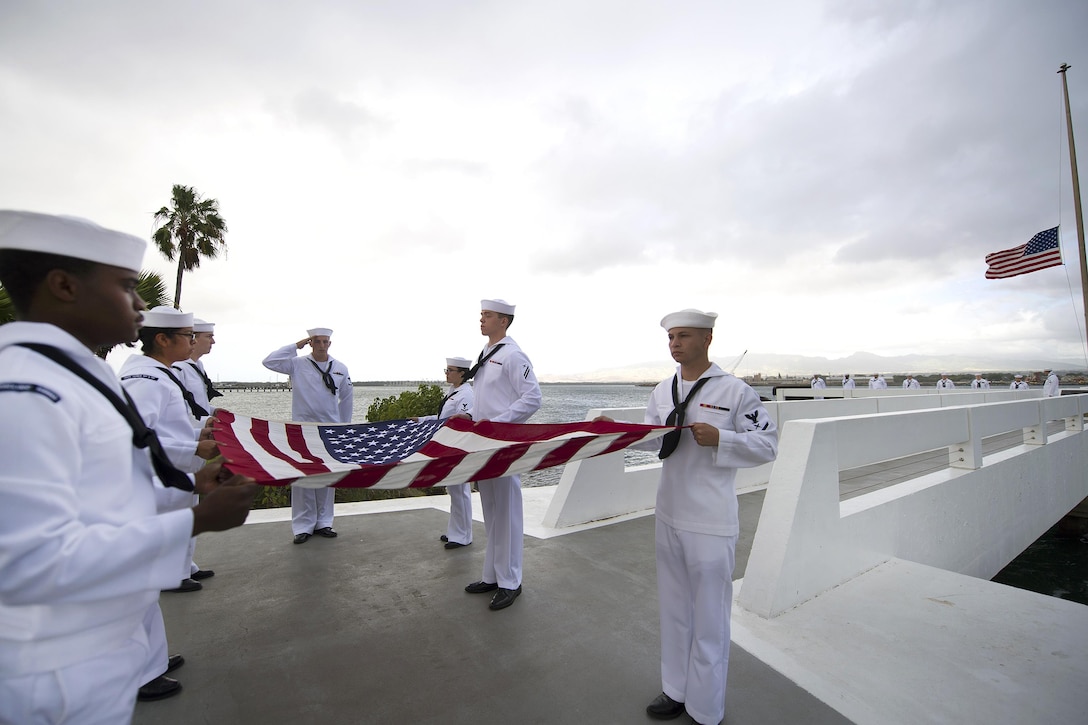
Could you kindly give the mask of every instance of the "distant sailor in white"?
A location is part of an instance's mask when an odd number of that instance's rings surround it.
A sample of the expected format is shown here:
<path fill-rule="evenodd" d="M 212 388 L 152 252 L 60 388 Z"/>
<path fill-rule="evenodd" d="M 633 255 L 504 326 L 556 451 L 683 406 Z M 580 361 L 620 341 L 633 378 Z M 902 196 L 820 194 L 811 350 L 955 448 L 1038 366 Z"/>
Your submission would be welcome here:
<path fill-rule="evenodd" d="M 855 389 L 856 385 L 855 381 L 850 374 L 845 374 L 842 379 L 842 387 L 845 389 Z"/>
<path fill-rule="evenodd" d="M 935 385 L 938 390 L 947 390 L 954 389 L 955 385 L 953 381 L 949 379 L 947 373 L 941 373 L 940 378 Z"/>
<path fill-rule="evenodd" d="M 327 354 L 331 344 L 332 329 L 327 328 L 314 328 L 307 331 L 308 336 L 295 343 L 286 345 L 270 353 L 262 362 L 266 369 L 291 376 L 292 394 L 292 419 L 297 422 L 332 423 L 351 423 L 353 411 L 353 387 L 346 365 Z M 293 544 L 303 544 L 315 534 L 327 538 L 334 538 L 338 535 L 333 529 L 335 489 L 328 487 L 313 489 L 295 486 L 291 488 Z M 296 353 L 308 344 L 312 354 L 301 356 Z"/>
<path fill-rule="evenodd" d="M 1046 376 L 1043 388 L 1044 397 L 1053 397 L 1060 396 L 1060 384 L 1059 377 L 1049 369 L 1043 371 Z"/>
<path fill-rule="evenodd" d="M 982 374 L 975 374 L 975 378 L 971 382 L 971 387 L 974 389 L 986 389 L 990 388 L 990 381 L 984 378 Z"/>
<path fill-rule="evenodd" d="M 911 374 L 907 374 L 904 379 L 902 383 L 902 389 L 919 389 L 920 387 L 919 381 Z"/>
<path fill-rule="evenodd" d="M 813 374 L 813 375 L 810 381 L 810 387 L 813 389 L 826 389 L 826 383 L 824 379 L 817 374 Z M 823 399 L 823 396 L 814 396 L 815 399 Z"/>
<path fill-rule="evenodd" d="M 192 477 L 173 469 L 158 450 L 153 470 L 151 439 L 138 414 L 128 404 L 113 369 L 93 353 L 97 349 L 134 341 L 145 305 L 136 292 L 146 241 L 81 220 L 28 212 L 0 211 L 0 282 L 9 294 L 17 320 L 0 327 L 0 568 L 0 723 L 129 723 L 138 699 L 165 697 L 180 690 L 177 681 L 164 677 L 161 690 L 142 691 L 151 648 L 144 623 L 152 610 L 158 612 L 159 590 L 176 585 L 193 534 L 236 527 L 244 521 L 259 487 L 238 475 L 222 485 L 215 484 L 221 465 L 211 464 Z M 193 509 L 156 513 L 155 469 L 172 483 L 207 494 Z M 159 674 L 183 664 L 182 658 L 162 658 Z M 134 436 L 147 447 L 134 446 Z"/>
<path fill-rule="evenodd" d="M 687 426 L 665 436 L 659 456 L 664 459 L 657 496 L 655 541 L 660 619 L 662 693 L 647 706 L 647 714 L 656 719 L 672 719 L 686 712 L 696 723 L 718 724 L 724 716 L 728 669 L 735 546 L 739 533 L 738 503 L 734 485 L 738 469 L 756 466 L 775 460 L 778 442 L 777 428 L 755 390 L 710 361 L 708 356 L 717 314 L 689 309 L 665 315 L 660 324 L 668 333 L 670 354 L 678 365 L 675 375 L 659 384 L 652 393 L 645 415 L 646 424 Z"/>
<path fill-rule="evenodd" d="M 878 374 L 874 374 L 869 378 L 868 385 L 869 389 L 885 389 L 888 387 L 886 382 L 882 375 Z"/>
<path fill-rule="evenodd" d="M 438 415 L 421 416 L 412 420 L 424 421 L 449 418 L 455 415 L 472 416 L 474 399 L 473 388 L 465 379 L 472 366 L 471 360 L 459 357 L 447 357 L 444 372 L 446 380 L 450 387 L 440 406 Z M 471 484 L 466 483 L 447 486 L 447 490 L 450 496 L 450 516 L 446 533 L 440 537 L 446 549 L 456 549 L 473 543 Z"/>
<path fill-rule="evenodd" d="M 1010 389 L 1015 390 L 1021 390 L 1028 389 L 1029 385 L 1023 379 L 1023 374 L 1015 374 L 1013 382 L 1009 385 Z"/>
<path fill-rule="evenodd" d="M 531 362 L 507 331 L 514 319 L 515 305 L 500 299 L 481 300 L 480 332 L 489 339 L 468 376 L 473 379 L 474 401 L 473 420 L 524 424 L 541 406 L 542 396 Z M 472 593 L 495 592 L 489 604 L 489 609 L 498 610 L 511 606 L 522 591 L 523 531 L 523 510 L 520 476 L 514 475 L 477 482 L 481 500 L 487 540 L 481 580 L 466 585 L 465 591 Z"/>

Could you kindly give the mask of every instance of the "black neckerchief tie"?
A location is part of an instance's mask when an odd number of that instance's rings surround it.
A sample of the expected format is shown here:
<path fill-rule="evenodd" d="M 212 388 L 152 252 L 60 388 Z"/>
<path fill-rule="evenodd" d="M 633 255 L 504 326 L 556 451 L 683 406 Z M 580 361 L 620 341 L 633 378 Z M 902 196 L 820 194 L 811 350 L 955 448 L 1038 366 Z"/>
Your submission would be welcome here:
<path fill-rule="evenodd" d="M 203 418 L 208 416 L 210 413 L 197 403 L 193 395 L 169 369 L 165 367 L 157 366 L 158 369 L 166 373 L 169 378 L 174 382 L 181 392 L 186 403 L 191 413 L 198 421 Z"/>
<path fill-rule="evenodd" d="M 441 418 L 443 408 L 446 402 L 452 398 L 456 391 L 454 390 L 445 396 L 440 403 L 437 410 L 436 417 Z"/>
<path fill-rule="evenodd" d="M 671 426 L 677 426 L 677 428 L 665 434 L 659 456 L 662 460 L 668 458 L 677 448 L 682 433 L 680 429 L 684 423 L 686 407 L 698 391 L 710 378 L 706 377 L 698 379 L 684 400 L 680 402 L 679 395 L 679 374 L 675 374 L 672 385 L 672 397 L 674 408 L 667 418 L 666 425 Z"/>
<path fill-rule="evenodd" d="M 475 376 L 481 366 L 484 364 L 502 348 L 506 343 L 500 343 L 484 357 L 482 350 L 478 358 L 476 364 L 470 369 L 463 379 L 463 382 L 466 382 Z"/>
<path fill-rule="evenodd" d="M 331 394 L 335 395 L 337 391 L 337 387 L 333 378 L 330 372 L 333 360 L 329 359 L 327 368 L 323 371 L 320 367 L 313 359 L 308 359 L 321 376 L 322 380 L 324 384 Z"/>
<path fill-rule="evenodd" d="M 79 377 L 92 386 L 106 398 L 126 421 L 133 431 L 133 444 L 139 449 L 148 448 L 155 473 L 164 485 L 191 492 L 194 490 L 194 485 L 187 475 L 173 466 L 163 448 L 155 431 L 147 427 L 128 394 L 122 386 L 123 400 L 109 387 L 61 350 L 53 346 L 34 343 L 16 343 L 47 357 Z"/>
<path fill-rule="evenodd" d="M 188 365 L 200 376 L 204 383 L 207 397 L 210 401 L 216 397 L 221 397 L 223 394 L 216 390 L 209 378 L 201 368 L 200 366 L 193 362 L 188 362 Z"/>

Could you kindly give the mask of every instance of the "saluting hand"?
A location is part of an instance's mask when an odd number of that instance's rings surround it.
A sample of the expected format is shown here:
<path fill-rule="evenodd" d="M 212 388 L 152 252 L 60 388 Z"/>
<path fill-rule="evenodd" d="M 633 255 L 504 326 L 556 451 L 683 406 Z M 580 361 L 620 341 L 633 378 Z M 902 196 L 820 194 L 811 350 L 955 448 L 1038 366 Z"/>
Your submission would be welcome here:
<path fill-rule="evenodd" d="M 311 339 L 312 338 L 308 337 L 296 342 L 296 349 L 301 349 L 307 345 L 311 343 Z"/>

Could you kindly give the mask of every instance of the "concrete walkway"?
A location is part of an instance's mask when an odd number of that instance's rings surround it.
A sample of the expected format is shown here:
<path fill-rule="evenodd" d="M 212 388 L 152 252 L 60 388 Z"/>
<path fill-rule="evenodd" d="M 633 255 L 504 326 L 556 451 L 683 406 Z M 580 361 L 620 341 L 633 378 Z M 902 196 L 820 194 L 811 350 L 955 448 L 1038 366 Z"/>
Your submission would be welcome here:
<path fill-rule="evenodd" d="M 337 539 L 316 538 L 296 547 L 282 512 L 254 512 L 255 523 L 230 532 L 201 536 L 196 560 L 217 573 L 199 593 L 161 595 L 171 652 L 183 654 L 188 662 L 175 673 L 185 691 L 168 701 L 137 704 L 136 725 L 190 725 L 194 723 L 426 723 L 453 725 L 460 723 L 651 723 L 643 708 L 659 691 L 659 648 L 652 515 L 550 538 L 525 537 L 524 594 L 510 609 L 488 611 L 489 596 L 465 594 L 464 585 L 479 578 L 484 550 L 484 528 L 477 522 L 473 546 L 447 552 L 437 539 L 446 526 L 446 513 L 430 507 L 395 511 L 396 501 L 338 506 Z M 725 722 L 734 725 L 778 723 L 834 724 L 849 721 L 734 644 L 731 657 Z M 742 540 L 738 543 L 738 577 L 742 576 L 764 494 L 758 492 L 741 496 Z M 553 489 L 525 489 L 526 521 L 537 521 Z M 446 496 L 413 500 L 415 506 L 447 503 Z"/>

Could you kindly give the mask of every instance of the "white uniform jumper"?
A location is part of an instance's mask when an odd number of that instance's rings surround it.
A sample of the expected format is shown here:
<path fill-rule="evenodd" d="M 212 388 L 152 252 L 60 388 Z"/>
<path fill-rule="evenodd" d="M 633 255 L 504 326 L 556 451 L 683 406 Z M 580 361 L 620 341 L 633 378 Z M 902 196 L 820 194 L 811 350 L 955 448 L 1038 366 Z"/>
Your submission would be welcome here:
<path fill-rule="evenodd" d="M 176 586 L 194 521 L 190 509 L 157 515 L 149 452 L 133 447 L 131 428 L 110 402 L 90 385 L 38 353 L 11 345 L 18 342 L 37 342 L 58 347 L 120 395 L 122 390 L 111 368 L 69 334 L 49 324 L 16 322 L 0 327 L 0 535 L 0 722 L 120 723 L 131 720 L 138 688 L 142 683 L 150 649 L 142 622 L 151 607 L 156 609 L 160 589 Z"/>
<path fill-rule="evenodd" d="M 133 354 L 124 362 L 118 375 L 121 384 L 132 399 L 145 424 L 156 431 L 164 450 L 177 469 L 192 473 L 198 471 L 206 462 L 196 455 L 197 441 L 199 428 L 180 389 L 162 369 L 168 366 L 146 355 Z M 149 682 L 165 672 L 168 658 L 166 634 L 158 604 L 149 610 L 145 622 L 153 653 L 148 662 L 143 683 Z M 196 494 L 166 487 L 156 480 L 155 489 L 158 513 L 187 510 L 199 502 Z M 196 540 L 191 537 L 186 549 L 188 557 L 178 571 L 175 583 L 165 588 L 173 588 L 190 576 Z"/>
<path fill-rule="evenodd" d="M 949 379 L 939 379 L 936 384 L 936 388 L 939 390 L 945 390 L 954 389 L 955 385 L 953 381 Z"/>
<path fill-rule="evenodd" d="M 450 497 L 450 516 L 446 533 L 447 541 L 467 545 L 472 543 L 472 517 L 471 484 L 454 484 L 446 487 Z M 473 415 L 473 404 L 474 400 L 473 389 L 467 382 L 450 389 L 439 415 L 421 416 L 420 421 L 434 420 L 440 417 L 444 419 L 459 414 Z"/>
<path fill-rule="evenodd" d="M 971 387 L 975 389 L 986 389 L 990 388 L 990 382 L 986 379 L 975 379 L 971 381 Z"/>
<path fill-rule="evenodd" d="M 870 377 L 868 384 L 869 389 L 887 389 L 887 383 L 883 376 Z"/>
<path fill-rule="evenodd" d="M 739 528 L 738 502 L 734 487 L 736 469 L 757 466 L 776 459 L 778 436 L 776 426 L 753 389 L 714 363 L 700 378 L 710 378 L 687 405 L 684 424 L 707 423 L 720 431 L 717 448 L 697 445 L 689 430 L 683 431 L 677 449 L 664 461 L 656 505 L 656 549 L 661 636 L 661 669 L 663 693 L 684 704 L 690 717 L 702 723 L 718 723 L 724 718 L 735 549 Z M 655 387 L 645 414 L 645 423 L 663 426 L 673 408 L 672 377 Z M 680 380 L 680 400 L 684 400 L 696 382 Z"/>
<path fill-rule="evenodd" d="M 347 367 L 330 356 L 324 364 L 314 361 L 311 355 L 299 356 L 296 344 L 288 344 L 274 351 L 263 360 L 263 365 L 270 370 L 291 376 L 292 392 L 292 419 L 296 422 L 337 423 L 351 423 L 353 409 L 353 389 Z M 315 530 L 333 526 L 335 490 L 330 487 L 316 489 L 291 487 L 293 534 L 312 534 Z M 321 372 L 327 370 L 332 375 L 337 393 L 332 393 L 324 383 Z M 313 366 L 320 366 L 320 371 Z"/>
<path fill-rule="evenodd" d="M 175 375 L 192 395 L 196 404 L 210 415 L 213 411 L 214 405 L 209 401 L 206 382 L 206 373 L 200 360 L 187 359 L 183 361 L 174 363 L 171 367 Z M 196 537 L 192 537 L 190 544 L 190 558 L 189 575 L 194 574 L 200 569 L 193 558 L 195 554 Z M 202 418 L 193 423 L 199 433 L 206 419 Z M 194 494 L 194 505 L 199 502 L 199 497 Z"/>
<path fill-rule="evenodd" d="M 1044 382 L 1043 391 L 1044 397 L 1055 397 L 1060 395 L 1060 385 L 1059 378 L 1055 373 L 1050 373 Z"/>
<path fill-rule="evenodd" d="M 856 386 L 855 382 L 853 378 L 846 378 L 844 377 L 842 381 L 842 387 L 845 389 L 854 389 Z"/>
<path fill-rule="evenodd" d="M 541 392 L 530 361 L 511 337 L 505 337 L 497 343 L 503 345 L 474 375 L 474 419 L 508 423 L 524 423 L 540 408 L 542 400 Z M 497 583 L 500 588 L 515 590 L 522 584 L 523 511 L 520 475 L 478 481 L 487 539 L 481 582 Z M 485 357 L 496 346 L 488 345 L 480 355 Z"/>
<path fill-rule="evenodd" d="M 902 387 L 904 389 L 920 389 L 920 384 L 917 379 L 913 378 L 908 378 L 903 380 Z"/>

